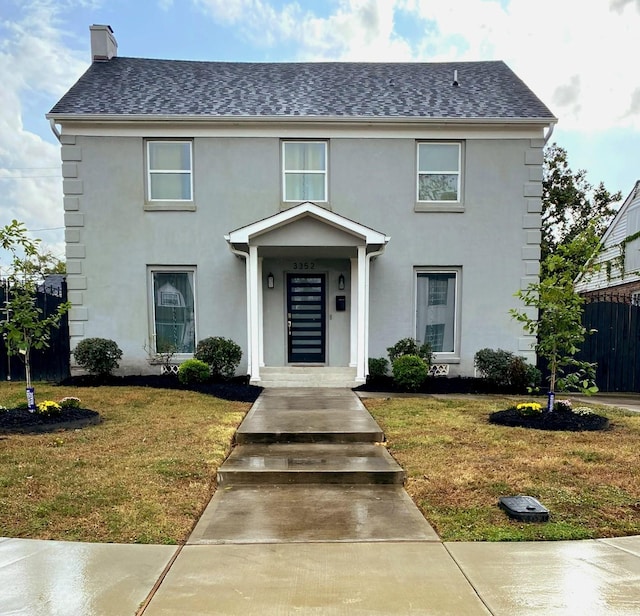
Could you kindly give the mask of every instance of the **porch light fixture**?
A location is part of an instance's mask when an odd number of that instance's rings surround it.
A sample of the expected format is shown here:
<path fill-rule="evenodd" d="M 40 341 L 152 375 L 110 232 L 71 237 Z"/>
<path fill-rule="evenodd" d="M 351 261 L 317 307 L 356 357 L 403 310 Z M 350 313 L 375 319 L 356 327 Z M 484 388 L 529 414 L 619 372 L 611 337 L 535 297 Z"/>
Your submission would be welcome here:
<path fill-rule="evenodd" d="M 344 290 L 345 288 L 345 278 L 343 274 L 340 274 L 338 280 L 338 286 L 339 290 Z"/>
<path fill-rule="evenodd" d="M 267 286 L 269 289 L 273 289 L 275 285 L 275 280 L 274 275 L 270 272 L 267 277 Z"/>

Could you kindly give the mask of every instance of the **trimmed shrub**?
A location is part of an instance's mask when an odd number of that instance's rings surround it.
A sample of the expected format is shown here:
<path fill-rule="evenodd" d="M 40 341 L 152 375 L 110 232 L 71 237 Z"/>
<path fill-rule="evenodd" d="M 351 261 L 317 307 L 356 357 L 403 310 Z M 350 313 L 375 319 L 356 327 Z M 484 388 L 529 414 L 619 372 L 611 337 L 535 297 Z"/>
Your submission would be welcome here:
<path fill-rule="evenodd" d="M 368 360 L 369 378 L 372 380 L 378 380 L 382 378 L 387 376 L 389 362 L 386 358 L 380 357 L 382 358 L 369 358 Z"/>
<path fill-rule="evenodd" d="M 525 391 L 529 388 L 534 389 L 539 386 L 541 379 L 541 373 L 535 366 L 529 365 L 523 357 L 501 349 L 496 350 L 485 348 L 477 352 L 474 357 L 474 364 L 482 376 L 495 385 L 502 387 L 510 387 L 520 391 Z"/>
<path fill-rule="evenodd" d="M 400 340 L 395 344 L 387 349 L 388 354 L 392 364 L 401 356 L 410 355 L 417 356 L 424 360 L 427 364 L 427 369 L 431 366 L 433 359 L 432 350 L 430 344 L 425 342 L 421 345 L 419 345 L 418 341 L 412 338 L 405 338 Z"/>
<path fill-rule="evenodd" d="M 525 358 L 515 355 L 509 368 L 509 380 L 512 387 L 517 390 L 523 392 L 529 390 L 536 391 L 540 385 L 542 380 L 542 374 L 536 367 L 526 362 Z"/>
<path fill-rule="evenodd" d="M 242 357 L 242 351 L 239 345 L 232 340 L 221 337 L 208 337 L 198 342 L 196 351 L 195 358 L 204 362 L 209 365 L 213 376 L 228 379 L 233 377 Z"/>
<path fill-rule="evenodd" d="M 506 386 L 510 385 L 510 367 L 514 357 L 513 353 L 500 349 L 495 350 L 486 348 L 478 351 L 474 357 L 474 364 L 482 376 L 484 378 L 497 385 Z"/>
<path fill-rule="evenodd" d="M 429 368 L 427 362 L 417 355 L 402 355 L 393 362 L 393 375 L 396 385 L 402 389 L 409 391 L 417 391 L 426 380 Z"/>
<path fill-rule="evenodd" d="M 122 352 L 115 342 L 109 339 L 94 337 L 81 340 L 72 352 L 78 365 L 92 374 L 103 376 L 109 375 L 118 367 L 118 363 L 122 356 Z"/>
<path fill-rule="evenodd" d="M 188 359 L 179 366 L 178 373 L 178 380 L 185 385 L 191 385 L 206 382 L 210 376 L 210 369 L 208 364 L 198 359 Z"/>

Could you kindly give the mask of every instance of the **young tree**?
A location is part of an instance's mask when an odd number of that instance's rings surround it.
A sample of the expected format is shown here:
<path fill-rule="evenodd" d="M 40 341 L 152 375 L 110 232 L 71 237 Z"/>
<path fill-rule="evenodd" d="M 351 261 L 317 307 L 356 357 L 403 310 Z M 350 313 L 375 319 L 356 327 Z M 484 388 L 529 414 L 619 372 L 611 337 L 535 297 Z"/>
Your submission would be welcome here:
<path fill-rule="evenodd" d="M 0 325 L 0 330 L 5 335 L 8 352 L 13 355 L 21 355 L 25 364 L 27 402 L 31 411 L 35 411 L 35 399 L 31 376 L 31 351 L 49 347 L 50 332 L 53 327 L 58 327 L 63 316 L 71 306 L 68 302 L 62 303 L 53 315 L 45 316 L 36 303 L 38 285 L 44 281 L 44 276 L 56 262 L 55 258 L 45 252 L 40 252 L 40 239 L 32 240 L 28 238 L 25 226 L 14 219 L 10 224 L 0 229 L 0 247 L 10 254 L 9 274 L 6 281 L 8 288 L 5 310 L 5 319 Z"/>
<path fill-rule="evenodd" d="M 586 329 L 582 323 L 583 299 L 574 289 L 574 282 L 576 271 L 575 255 L 583 253 L 592 241 L 594 230 L 587 229 L 584 233 L 578 235 L 556 248 L 556 253 L 548 255 L 541 264 L 541 269 L 544 273 L 539 282 L 530 284 L 527 288 L 516 293 L 528 310 L 510 310 L 511 315 L 522 324 L 525 331 L 537 337 L 536 353 L 547 361 L 550 374 L 550 381 L 548 411 L 553 410 L 553 398 L 556 390 L 577 390 L 587 394 L 596 393 L 598 389 L 595 383 L 595 364 L 577 360 L 575 356 L 586 336 L 593 332 Z"/>
<path fill-rule="evenodd" d="M 582 325 L 583 298 L 574 291 L 574 281 L 600 247 L 600 239 L 616 211 L 614 204 L 622 198 L 621 192 L 610 193 L 601 182 L 595 189 L 586 179 L 586 171 L 580 170 L 574 173 L 569 166 L 567 152 L 555 143 L 546 149 L 543 169 L 542 230 L 540 281 L 516 293 L 528 310 L 511 310 L 512 316 L 522 323 L 526 331 L 537 336 L 536 352 L 547 361 L 550 373 L 550 392 L 548 409 L 552 411 L 554 390 L 576 389 L 588 394 L 597 391 L 595 383 L 595 364 L 576 360 L 575 356 L 589 331 Z"/>

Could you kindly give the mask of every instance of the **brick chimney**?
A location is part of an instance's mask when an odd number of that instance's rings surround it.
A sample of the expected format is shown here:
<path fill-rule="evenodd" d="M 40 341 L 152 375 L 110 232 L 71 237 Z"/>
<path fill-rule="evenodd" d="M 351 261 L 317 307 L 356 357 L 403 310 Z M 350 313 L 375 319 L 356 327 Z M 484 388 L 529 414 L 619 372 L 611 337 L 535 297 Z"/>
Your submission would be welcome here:
<path fill-rule="evenodd" d="M 117 42 L 113 34 L 112 28 L 108 25 L 94 25 L 90 25 L 91 43 L 91 56 L 92 62 L 101 61 L 107 61 L 117 55 Z"/>

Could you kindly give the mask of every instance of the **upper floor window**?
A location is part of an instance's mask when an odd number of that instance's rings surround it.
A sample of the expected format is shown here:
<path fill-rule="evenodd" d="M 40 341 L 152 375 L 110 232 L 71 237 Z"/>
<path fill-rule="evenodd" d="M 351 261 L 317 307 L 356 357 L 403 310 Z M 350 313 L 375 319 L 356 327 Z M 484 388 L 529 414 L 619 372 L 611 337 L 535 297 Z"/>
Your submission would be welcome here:
<path fill-rule="evenodd" d="M 327 201 L 327 143 L 322 141 L 305 142 L 301 141 L 284 141 L 283 146 L 283 201 L 311 201 L 320 202 Z"/>
<path fill-rule="evenodd" d="M 164 141 L 154 140 L 147 142 L 148 196 L 148 201 L 193 201 L 192 165 L 192 143 L 188 141 Z"/>
<path fill-rule="evenodd" d="M 423 142 L 418 144 L 417 198 L 419 202 L 460 202 L 461 176 L 461 143 L 447 143 Z"/>

